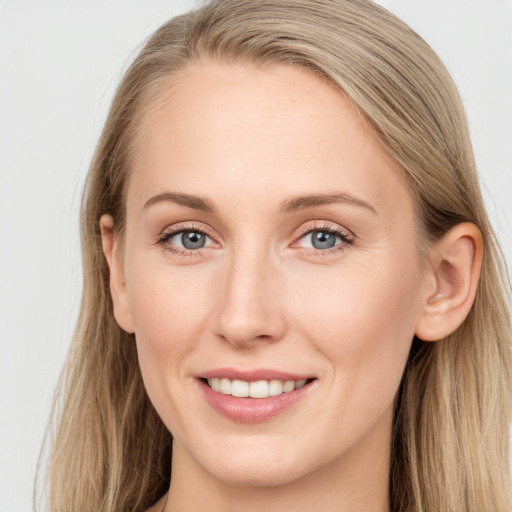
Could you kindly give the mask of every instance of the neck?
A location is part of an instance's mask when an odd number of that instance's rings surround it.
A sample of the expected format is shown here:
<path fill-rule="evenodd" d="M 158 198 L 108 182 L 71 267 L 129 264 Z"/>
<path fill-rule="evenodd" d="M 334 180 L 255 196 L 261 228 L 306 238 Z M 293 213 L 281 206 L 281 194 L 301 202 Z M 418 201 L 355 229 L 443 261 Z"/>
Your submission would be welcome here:
<path fill-rule="evenodd" d="M 372 440 L 364 439 L 341 457 L 301 477 L 283 485 L 269 486 L 256 486 L 232 484 L 220 480 L 200 467 L 181 445 L 175 442 L 173 448 L 172 478 L 166 512 L 190 511 L 213 512 L 260 512 L 264 510 L 268 512 L 309 512 L 313 510 L 344 512 L 389 512 L 389 475 L 390 443 L 384 444 L 381 438 L 372 444 Z"/>

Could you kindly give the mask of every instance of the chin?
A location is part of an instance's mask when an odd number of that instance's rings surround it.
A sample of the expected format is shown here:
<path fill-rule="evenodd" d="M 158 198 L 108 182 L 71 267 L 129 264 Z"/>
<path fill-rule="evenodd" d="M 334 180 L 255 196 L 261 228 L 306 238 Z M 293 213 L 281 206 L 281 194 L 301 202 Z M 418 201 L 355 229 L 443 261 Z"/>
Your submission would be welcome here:
<path fill-rule="evenodd" d="M 301 476 L 292 472 L 287 469 L 273 468 L 245 468 L 230 468 L 227 470 L 222 470 L 213 476 L 227 484 L 239 487 L 274 487 L 283 486 L 292 483 Z"/>
<path fill-rule="evenodd" d="M 282 457 L 276 457 L 275 452 L 271 458 L 259 457 L 253 454 L 249 456 L 232 456 L 228 458 L 224 457 L 220 465 L 219 460 L 205 461 L 203 467 L 215 478 L 227 484 L 235 486 L 260 487 L 270 487 L 286 485 L 300 478 L 307 470 L 300 466 L 296 461 L 286 460 Z"/>

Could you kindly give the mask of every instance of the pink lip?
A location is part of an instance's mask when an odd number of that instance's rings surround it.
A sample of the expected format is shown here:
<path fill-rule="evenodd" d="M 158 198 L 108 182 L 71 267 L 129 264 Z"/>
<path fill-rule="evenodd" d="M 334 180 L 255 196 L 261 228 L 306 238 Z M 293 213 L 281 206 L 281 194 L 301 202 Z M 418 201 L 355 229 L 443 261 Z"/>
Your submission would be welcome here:
<path fill-rule="evenodd" d="M 197 381 L 204 397 L 210 406 L 217 412 L 229 420 L 241 423 L 255 423 L 268 421 L 282 413 L 307 395 L 315 383 L 310 381 L 301 388 L 275 396 L 270 396 L 266 398 L 240 398 L 214 391 L 203 379 L 214 378 L 227 378 L 231 380 L 238 379 L 250 382 L 276 379 L 285 381 L 290 380 L 296 381 L 309 378 L 305 376 L 274 370 L 262 370 L 242 371 L 228 368 L 209 371 L 201 374 Z"/>
<path fill-rule="evenodd" d="M 284 372 L 279 370 L 267 369 L 241 370 L 228 367 L 226 368 L 220 368 L 207 371 L 200 374 L 196 377 L 205 379 L 218 378 L 226 378 L 232 380 L 236 379 L 250 382 L 254 382 L 260 380 L 270 380 L 274 379 L 283 381 L 292 380 L 297 381 L 305 379 L 314 378 L 314 376 L 295 373 Z"/>

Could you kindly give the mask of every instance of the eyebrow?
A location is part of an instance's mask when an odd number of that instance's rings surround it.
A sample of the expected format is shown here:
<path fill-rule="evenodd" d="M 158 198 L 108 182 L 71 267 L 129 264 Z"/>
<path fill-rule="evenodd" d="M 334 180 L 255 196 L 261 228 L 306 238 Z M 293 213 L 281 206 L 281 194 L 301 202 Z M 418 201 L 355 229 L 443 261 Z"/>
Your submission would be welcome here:
<path fill-rule="evenodd" d="M 368 203 L 351 195 L 344 193 L 319 193 L 315 194 L 305 195 L 292 198 L 284 202 L 281 207 L 281 211 L 286 213 L 298 211 L 322 205 L 341 203 L 349 204 L 362 207 L 376 214 L 375 208 Z M 215 214 L 216 209 L 208 199 L 193 195 L 183 193 L 167 192 L 163 192 L 152 197 L 145 203 L 144 209 L 163 202 L 172 202 L 193 209 Z"/>
<path fill-rule="evenodd" d="M 215 209 L 212 203 L 207 199 L 192 195 L 182 193 L 164 192 L 151 197 L 144 205 L 144 209 L 148 208 L 151 206 L 164 202 L 172 202 L 189 208 L 207 212 L 214 213 Z"/>
<path fill-rule="evenodd" d="M 305 195 L 290 199 L 284 202 L 281 208 L 281 211 L 286 212 L 298 211 L 318 206 L 330 204 L 341 203 L 349 204 L 365 208 L 377 215 L 377 212 L 373 206 L 362 200 L 346 193 L 334 193 L 330 194 L 326 193 L 321 193 L 319 194 Z"/>

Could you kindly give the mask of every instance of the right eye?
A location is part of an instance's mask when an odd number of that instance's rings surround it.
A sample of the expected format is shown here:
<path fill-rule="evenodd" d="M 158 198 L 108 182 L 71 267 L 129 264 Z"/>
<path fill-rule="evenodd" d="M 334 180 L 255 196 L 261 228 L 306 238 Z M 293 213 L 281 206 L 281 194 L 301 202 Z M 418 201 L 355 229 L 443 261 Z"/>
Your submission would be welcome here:
<path fill-rule="evenodd" d="M 186 229 L 182 227 L 165 231 L 157 242 L 164 247 L 164 249 L 172 253 L 184 255 L 190 255 L 203 249 L 214 245 L 213 240 L 203 231 L 196 228 Z"/>
<path fill-rule="evenodd" d="M 168 238 L 167 242 L 175 246 L 189 250 L 194 250 L 199 249 L 205 247 L 208 240 L 210 240 L 206 234 L 199 231 L 181 231 Z"/>

